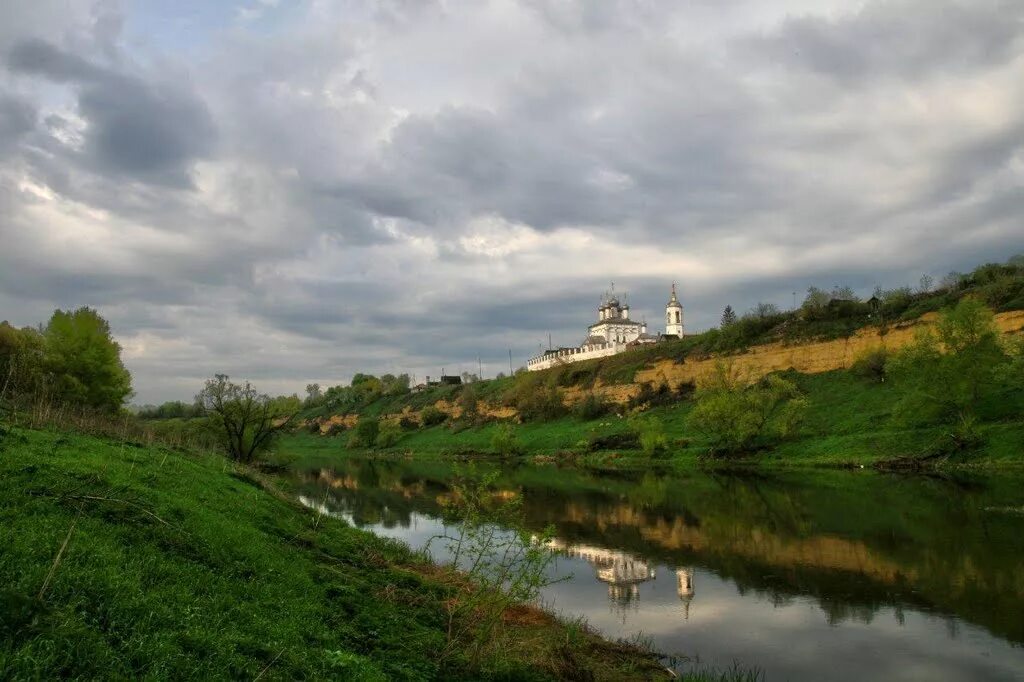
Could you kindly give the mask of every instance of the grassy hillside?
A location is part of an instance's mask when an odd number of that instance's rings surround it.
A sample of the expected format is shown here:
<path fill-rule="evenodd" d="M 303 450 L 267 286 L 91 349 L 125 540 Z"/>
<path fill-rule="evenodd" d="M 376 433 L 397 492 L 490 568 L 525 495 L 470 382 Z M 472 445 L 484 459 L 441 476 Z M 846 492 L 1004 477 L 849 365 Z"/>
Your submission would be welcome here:
<path fill-rule="evenodd" d="M 811 375 L 792 373 L 786 375 L 795 381 L 807 399 L 808 408 L 800 433 L 771 451 L 754 453 L 748 460 L 768 466 L 845 466 L 870 465 L 903 457 L 919 457 L 928 454 L 947 430 L 940 427 L 905 428 L 894 423 L 891 412 L 896 401 L 893 386 L 853 375 L 846 370 Z M 637 446 L 617 445 L 611 436 L 630 432 L 628 419 L 612 414 L 587 421 L 571 415 L 548 421 L 528 422 L 515 427 L 518 440 L 525 455 L 548 457 L 594 465 L 648 464 Z M 1015 395 L 989 410 L 995 420 L 980 427 L 983 444 L 979 448 L 943 459 L 939 464 L 969 466 L 1003 466 L 1024 464 L 1021 449 L 1024 438 L 1024 395 Z M 434 456 L 484 454 L 493 452 L 493 438 L 500 425 L 492 421 L 473 425 L 459 422 L 406 430 L 394 446 L 373 451 Z M 659 418 L 671 445 L 669 457 L 653 462 L 666 465 L 691 466 L 709 449 L 707 439 L 690 425 L 688 416 L 693 407 L 693 401 L 682 400 L 649 409 L 644 414 Z M 349 448 L 347 432 L 332 438 L 301 433 L 287 437 L 278 447 L 278 456 L 297 465 L 323 463 L 350 453 L 368 453 L 367 449 Z"/>
<path fill-rule="evenodd" d="M 258 475 L 234 467 L 219 457 L 187 454 L 83 436 L 17 429 L 7 432 L 0 444 L 0 666 L 6 678 L 341 679 L 542 679 L 592 674 L 605 679 L 636 679 L 659 675 L 659 667 L 635 649 L 610 644 L 527 608 L 511 616 L 477 668 L 458 656 L 441 661 L 437 654 L 446 641 L 444 600 L 458 599 L 465 583 L 414 556 L 408 549 L 292 503 Z"/>

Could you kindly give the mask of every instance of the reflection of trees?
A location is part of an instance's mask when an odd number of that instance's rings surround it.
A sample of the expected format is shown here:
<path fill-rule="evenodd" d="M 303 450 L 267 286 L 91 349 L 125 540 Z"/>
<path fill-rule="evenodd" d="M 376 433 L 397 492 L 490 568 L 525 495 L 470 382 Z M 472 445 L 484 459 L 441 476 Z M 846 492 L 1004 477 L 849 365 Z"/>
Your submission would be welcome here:
<path fill-rule="evenodd" d="M 1024 621 L 1013 615 L 1024 610 L 1024 531 L 1020 517 L 984 513 L 984 508 L 1019 505 L 1019 481 L 952 478 L 916 479 L 837 472 L 805 472 L 798 474 L 691 474 L 676 477 L 621 472 L 610 475 L 527 467 L 502 471 L 498 486 L 522 490 L 528 525 L 539 530 L 551 522 L 567 542 L 614 547 L 651 561 L 704 567 L 733 582 L 742 593 L 753 593 L 782 606 L 798 595 L 817 598 L 829 622 L 870 621 L 881 607 L 893 606 L 900 622 L 904 604 L 955 614 L 1018 642 L 1024 641 Z M 331 476 L 346 483 L 330 490 L 363 523 L 409 523 L 411 513 L 440 514 L 438 499 L 448 493 L 449 466 L 441 463 L 349 461 Z M 331 484 L 315 476 L 307 484 L 314 489 Z"/>

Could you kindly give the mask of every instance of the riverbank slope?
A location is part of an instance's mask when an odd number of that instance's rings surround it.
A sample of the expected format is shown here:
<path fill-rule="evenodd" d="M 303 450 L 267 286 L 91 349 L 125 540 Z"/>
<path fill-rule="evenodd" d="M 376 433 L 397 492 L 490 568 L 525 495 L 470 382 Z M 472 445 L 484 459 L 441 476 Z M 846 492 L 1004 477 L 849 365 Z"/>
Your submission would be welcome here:
<path fill-rule="evenodd" d="M 666 452 L 657 457 L 644 456 L 628 419 L 611 413 L 587 420 L 571 414 L 547 421 L 531 421 L 513 426 L 519 458 L 605 468 L 660 466 L 683 469 L 698 466 L 821 467 L 1018 468 L 1024 466 L 1024 395 L 1014 395 L 985 408 L 992 420 L 978 426 L 979 443 L 963 450 L 945 450 L 948 428 L 937 426 L 909 427 L 891 418 L 898 399 L 892 384 L 859 376 L 845 369 L 813 374 L 789 372 L 784 375 L 795 382 L 808 404 L 803 424 L 794 435 L 770 449 L 722 459 L 706 459 L 711 443 L 689 420 L 694 401 L 671 396 L 662 404 L 648 407 L 642 414 L 660 421 L 669 446 Z M 297 433 L 288 436 L 279 443 L 277 457 L 297 468 L 324 465 L 350 455 L 376 455 L 430 458 L 495 457 L 495 435 L 503 428 L 500 421 L 483 419 L 474 421 L 456 419 L 432 426 L 410 424 L 391 446 L 366 448 L 352 445 L 352 429 L 336 431 L 334 436 Z"/>
<path fill-rule="evenodd" d="M 445 600 L 458 599 L 464 582 L 414 555 L 403 545 L 374 536 L 292 502 L 267 479 L 216 456 L 187 453 L 71 434 L 11 429 L 0 444 L 0 612 L 0 671 L 16 679 L 67 677 L 210 679 L 552 679 L 591 674 L 600 679 L 656 679 L 665 673 L 656 660 L 635 648 L 610 643 L 534 609 L 521 609 L 508 617 L 477 666 L 457 654 L 444 659 L 438 655 L 446 643 Z"/>

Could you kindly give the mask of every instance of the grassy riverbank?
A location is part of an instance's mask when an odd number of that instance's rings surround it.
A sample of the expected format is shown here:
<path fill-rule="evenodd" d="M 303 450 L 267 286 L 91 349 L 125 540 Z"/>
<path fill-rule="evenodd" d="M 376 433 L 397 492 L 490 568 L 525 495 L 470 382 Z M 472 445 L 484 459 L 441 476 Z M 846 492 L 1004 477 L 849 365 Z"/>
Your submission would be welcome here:
<path fill-rule="evenodd" d="M 996 418 L 978 427 L 979 444 L 963 451 L 935 454 L 948 430 L 942 427 L 906 427 L 893 420 L 892 411 L 898 399 L 892 386 L 841 370 L 819 374 L 788 374 L 806 398 L 808 406 L 802 426 L 796 434 L 771 449 L 716 461 L 703 460 L 710 447 L 707 439 L 689 421 L 693 400 L 681 400 L 646 410 L 643 414 L 660 420 L 670 447 L 664 456 L 652 458 L 644 455 L 638 445 L 599 445 L 631 430 L 628 419 L 611 414 L 587 421 L 574 416 L 515 425 L 515 433 L 523 458 L 548 459 L 591 466 L 670 466 L 684 468 L 699 464 L 754 465 L 769 467 L 816 467 L 883 466 L 897 462 L 932 467 L 1024 467 L 1024 419 L 1024 395 L 1004 401 L 988 410 Z M 278 457 L 297 467 L 321 465 L 350 454 L 392 454 L 431 458 L 475 455 L 494 456 L 493 440 L 500 423 L 492 422 L 473 425 L 458 422 L 406 430 L 391 448 L 350 448 L 348 431 L 332 437 L 297 433 L 284 439 L 278 449 Z"/>
<path fill-rule="evenodd" d="M 656 661 L 634 648 L 605 642 L 576 625 L 563 623 L 540 611 L 523 608 L 510 613 L 477 666 L 457 654 L 444 660 L 436 654 L 446 645 L 445 601 L 461 598 L 465 582 L 421 559 L 403 547 L 297 505 L 261 476 L 218 457 L 144 447 L 85 436 L 18 429 L 8 432 L 0 446 L 0 647 L 0 669 L 10 678 L 75 678 L 274 679 L 329 678 L 360 680 L 409 679 L 543 679 L 593 675 L 600 679 L 658 678 L 662 672 Z"/>

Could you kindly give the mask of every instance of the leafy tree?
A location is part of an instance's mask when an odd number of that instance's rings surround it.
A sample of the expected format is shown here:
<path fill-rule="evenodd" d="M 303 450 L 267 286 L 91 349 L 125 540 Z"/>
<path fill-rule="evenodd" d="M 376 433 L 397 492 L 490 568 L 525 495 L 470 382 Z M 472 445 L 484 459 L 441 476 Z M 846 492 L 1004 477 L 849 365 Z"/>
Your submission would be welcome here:
<path fill-rule="evenodd" d="M 313 407 L 319 405 L 322 401 L 324 396 L 320 386 L 318 383 L 311 383 L 306 386 L 306 392 L 307 396 L 304 404 L 308 407 Z"/>
<path fill-rule="evenodd" d="M 132 392 L 130 374 L 121 361 L 119 345 L 113 340 L 109 325 L 94 309 L 83 307 L 73 311 L 55 310 L 44 332 L 46 347 L 46 363 L 60 395 L 69 401 L 108 411 L 117 411 Z"/>
<path fill-rule="evenodd" d="M 961 288 L 966 278 L 965 274 L 955 271 L 951 271 L 940 280 L 939 288 L 948 291 L 955 291 Z"/>
<path fill-rule="evenodd" d="M 406 373 L 396 375 L 386 374 L 380 377 L 382 394 L 389 396 L 401 396 L 409 393 L 410 389 L 410 376 Z"/>
<path fill-rule="evenodd" d="M 750 382 L 734 371 L 729 364 L 718 363 L 712 374 L 697 387 L 695 407 L 690 416 L 691 425 L 710 439 L 713 451 L 728 453 L 750 450 L 757 443 L 766 444 L 792 434 L 799 425 L 807 405 L 793 382 L 774 374 L 755 382 Z"/>
<path fill-rule="evenodd" d="M 913 293 L 909 287 L 900 287 L 884 291 L 881 298 L 884 306 L 891 308 L 898 308 L 905 307 L 913 297 Z"/>
<path fill-rule="evenodd" d="M 833 289 L 830 295 L 830 301 L 826 302 L 826 304 L 832 300 L 851 301 L 859 301 L 859 298 L 851 287 L 844 285 L 836 285 Z"/>
<path fill-rule="evenodd" d="M 379 398 L 383 391 L 383 385 L 380 379 L 372 375 L 358 373 L 354 375 L 350 385 L 354 399 L 363 404 L 367 404 Z"/>
<path fill-rule="evenodd" d="M 808 289 L 807 294 L 800 308 L 809 316 L 817 316 L 824 312 L 832 298 L 829 293 L 817 287 L 812 286 Z"/>
<path fill-rule="evenodd" d="M 778 307 L 775 304 L 763 302 L 759 302 L 747 313 L 751 316 L 758 319 L 765 319 L 776 316 L 780 314 Z"/>
<path fill-rule="evenodd" d="M 274 398 L 260 393 L 248 382 L 237 384 L 230 381 L 227 375 L 219 374 L 206 382 L 204 388 L 196 397 L 196 401 L 213 417 L 218 428 L 221 446 L 232 459 L 246 463 L 254 461 L 260 452 L 265 451 L 271 444 L 276 436 L 292 422 L 300 407 L 298 397 Z"/>
<path fill-rule="evenodd" d="M 724 328 L 735 323 L 738 318 L 731 305 L 727 305 L 724 309 L 722 314 L 720 326 Z"/>
<path fill-rule="evenodd" d="M 45 339 L 38 330 L 28 327 L 19 330 L 3 320 L 0 324 L 0 400 L 14 395 L 31 391 L 41 380 L 45 372 Z"/>
<path fill-rule="evenodd" d="M 973 298 L 964 298 L 954 308 L 943 312 L 936 326 L 919 331 L 914 342 L 893 355 L 886 366 L 887 374 L 893 378 L 902 395 L 896 410 L 897 417 L 907 421 L 936 421 L 956 425 L 956 435 L 964 437 L 972 436 L 981 403 L 1005 387 L 1013 360 L 1000 343 L 999 333 L 995 326 L 993 312 Z"/>

